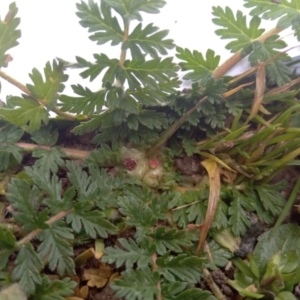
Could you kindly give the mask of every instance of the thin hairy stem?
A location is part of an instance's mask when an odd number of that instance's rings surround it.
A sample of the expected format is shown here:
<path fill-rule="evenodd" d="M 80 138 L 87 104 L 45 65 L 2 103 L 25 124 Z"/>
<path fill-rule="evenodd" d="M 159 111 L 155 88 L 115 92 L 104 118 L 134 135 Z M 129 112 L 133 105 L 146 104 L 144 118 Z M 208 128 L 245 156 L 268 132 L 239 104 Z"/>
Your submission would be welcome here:
<path fill-rule="evenodd" d="M 61 148 L 62 151 L 66 154 L 68 158 L 74 159 L 78 159 L 82 160 L 88 157 L 89 153 L 89 151 L 80 150 L 76 149 L 66 148 Z M 51 148 L 50 146 L 45 146 L 27 143 L 23 143 L 22 142 L 14 144 L 24 149 L 24 151 L 31 152 L 33 152 L 35 149 L 40 148 L 48 150 L 52 149 Z"/>
<path fill-rule="evenodd" d="M 233 55 L 221 65 L 213 72 L 214 77 L 217 79 L 223 76 L 234 66 L 241 60 L 243 59 L 242 55 L 242 50 L 239 50 L 238 52 Z M 255 40 L 262 42 L 262 43 L 268 38 L 273 35 L 277 34 L 284 30 L 284 28 L 274 28 L 269 31 L 265 33 L 257 39 Z"/>
<path fill-rule="evenodd" d="M 33 95 L 27 87 L 18 81 L 7 74 L 0 70 L 0 77 L 1 77 L 10 83 L 15 86 L 30 97 L 37 101 L 43 106 L 45 107 L 46 106 L 46 102 L 44 100 L 38 99 Z M 63 112 L 57 107 L 55 107 L 51 110 L 54 112 L 59 116 L 65 119 L 74 121 L 78 119 L 77 118 L 76 116 L 69 113 Z M 87 119 L 89 118 L 85 117 L 83 118 Z"/>

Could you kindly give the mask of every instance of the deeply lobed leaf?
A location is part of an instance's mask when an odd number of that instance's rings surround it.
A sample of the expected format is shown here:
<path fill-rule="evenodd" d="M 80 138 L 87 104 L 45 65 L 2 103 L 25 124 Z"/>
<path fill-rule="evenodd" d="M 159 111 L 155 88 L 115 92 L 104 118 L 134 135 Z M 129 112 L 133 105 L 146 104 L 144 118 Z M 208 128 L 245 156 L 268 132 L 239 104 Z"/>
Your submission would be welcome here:
<path fill-rule="evenodd" d="M 0 20 L 0 68 L 3 67 L 7 67 L 8 63 L 12 60 L 12 57 L 8 54 L 6 54 L 6 51 L 18 45 L 18 40 L 21 36 L 21 31 L 17 29 L 17 28 L 20 23 L 20 19 L 16 17 L 18 10 L 14 1 L 13 3 L 11 3 L 9 7 L 9 11 L 6 16 L 4 20 Z"/>
<path fill-rule="evenodd" d="M 48 61 L 44 69 L 44 73 L 45 78 L 44 80 L 42 74 L 35 68 L 32 70 L 32 74 L 29 75 L 34 85 L 28 84 L 27 83 L 27 87 L 34 96 L 40 100 L 44 101 L 47 108 L 52 110 L 56 106 L 58 97 L 58 93 L 62 92 L 65 86 L 64 86 L 63 82 L 67 81 L 68 75 L 64 74 L 64 67 L 63 63 L 53 60 L 52 67 Z"/>
<path fill-rule="evenodd" d="M 16 265 L 12 273 L 12 279 L 18 281 L 21 286 L 28 296 L 29 295 L 34 294 L 36 289 L 36 285 L 41 284 L 42 282 L 42 277 L 39 271 L 43 268 L 43 264 L 40 258 L 35 251 L 31 243 L 29 243 L 23 246 L 22 246 L 15 261 Z"/>
<path fill-rule="evenodd" d="M 219 29 L 215 31 L 217 35 L 219 35 L 224 39 L 234 39 L 230 43 L 226 45 L 226 49 L 228 49 L 235 53 L 236 52 L 242 49 L 246 49 L 250 47 L 255 39 L 261 36 L 264 30 L 259 28 L 261 22 L 260 18 L 256 15 L 252 18 L 248 28 L 246 21 L 246 17 L 241 11 L 237 11 L 235 18 L 232 9 L 228 6 L 224 9 L 218 6 L 219 7 L 213 7 L 213 14 L 216 18 L 212 20 L 217 26 L 226 27 L 223 29 Z"/>
<path fill-rule="evenodd" d="M 262 15 L 262 19 L 272 20 L 279 19 L 277 23 L 277 28 L 286 28 L 292 26 L 294 33 L 300 41 L 300 25 L 299 16 L 300 18 L 299 1 L 297 0 L 289 0 L 291 1 L 283 0 L 278 1 L 258 0 L 244 0 L 245 2 L 244 6 L 247 8 L 252 8 L 250 14 L 254 16 Z"/>
<path fill-rule="evenodd" d="M 140 14 L 142 12 L 150 13 L 154 14 L 155 13 L 159 13 L 159 8 L 162 8 L 166 3 L 166 1 L 160 0 L 123 0 L 119 1 L 113 0 L 104 0 L 104 2 L 116 10 L 126 21 L 130 20 L 134 20 L 137 19 L 138 21 L 142 21 L 142 18 Z"/>
<path fill-rule="evenodd" d="M 66 273 L 71 275 L 75 273 L 75 265 L 74 261 L 71 256 L 73 256 L 73 249 L 70 243 L 74 238 L 71 229 L 65 226 L 64 222 L 58 221 L 42 232 L 38 237 L 41 242 L 38 248 L 38 253 L 41 259 L 48 261 L 49 265 L 49 269 L 53 271 L 56 269 L 58 274 L 62 276 Z"/>
<path fill-rule="evenodd" d="M 79 3 L 77 5 L 78 12 L 75 14 L 82 20 L 79 22 L 84 28 L 89 28 L 89 32 L 97 32 L 90 36 L 90 40 L 96 41 L 99 45 L 103 44 L 107 42 L 111 42 L 111 45 L 116 45 L 122 42 L 123 37 L 123 33 L 121 28 L 116 17 L 112 17 L 110 7 L 104 2 L 106 1 L 101 1 L 100 8 L 93 0 L 89 0 L 88 4 L 82 1 Z"/>

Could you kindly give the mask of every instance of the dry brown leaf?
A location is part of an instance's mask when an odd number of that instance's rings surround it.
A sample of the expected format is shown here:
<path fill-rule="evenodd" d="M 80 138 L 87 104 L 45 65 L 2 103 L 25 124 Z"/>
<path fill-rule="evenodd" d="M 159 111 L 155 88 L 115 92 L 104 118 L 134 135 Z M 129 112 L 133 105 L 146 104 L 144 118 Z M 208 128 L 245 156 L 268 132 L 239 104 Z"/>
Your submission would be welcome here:
<path fill-rule="evenodd" d="M 111 268 L 106 264 L 101 262 L 99 268 L 94 268 L 84 269 L 82 276 L 82 280 L 84 280 L 88 281 L 87 284 L 90 287 L 95 287 L 100 288 L 106 285 L 107 282 L 112 272 Z"/>
<path fill-rule="evenodd" d="M 100 270 L 98 269 L 85 269 L 82 275 L 82 279 L 85 280 L 87 280 L 87 285 L 90 287 L 95 287 L 100 288 L 106 285 L 108 278 L 100 276 Z"/>
<path fill-rule="evenodd" d="M 265 67 L 265 63 L 259 63 L 256 75 L 256 85 L 254 97 L 252 105 L 250 114 L 248 118 L 248 122 L 250 120 L 256 115 L 260 108 L 263 100 L 264 94 L 266 87 L 266 80 Z"/>
<path fill-rule="evenodd" d="M 217 164 L 214 160 L 210 159 L 205 160 L 200 163 L 205 167 L 209 177 L 209 190 L 210 188 L 208 206 L 207 208 L 205 220 L 203 224 L 197 250 L 197 253 L 200 254 L 205 243 L 206 238 L 216 212 L 217 207 L 220 193 L 220 185 L 221 187 L 220 178 L 220 172 Z"/>
<path fill-rule="evenodd" d="M 225 98 L 229 97 L 234 94 L 241 90 L 245 87 L 253 84 L 255 82 L 250 82 L 248 83 L 242 84 L 222 94 L 223 97 Z"/>
<path fill-rule="evenodd" d="M 80 290 L 80 296 L 84 299 L 86 299 L 88 296 L 89 291 L 89 287 L 86 285 L 85 285 L 81 287 Z"/>

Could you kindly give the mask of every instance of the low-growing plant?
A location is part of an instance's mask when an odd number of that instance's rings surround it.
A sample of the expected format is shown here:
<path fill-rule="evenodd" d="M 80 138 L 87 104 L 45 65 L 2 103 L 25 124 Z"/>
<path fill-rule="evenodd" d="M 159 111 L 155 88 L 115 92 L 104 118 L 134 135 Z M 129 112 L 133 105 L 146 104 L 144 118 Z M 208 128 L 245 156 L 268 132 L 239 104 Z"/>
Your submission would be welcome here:
<path fill-rule="evenodd" d="M 111 287 L 115 293 L 112 297 L 128 299 L 225 299 L 224 295 L 209 280 L 209 270 L 225 266 L 231 258 L 236 266 L 235 279 L 228 282 L 245 297 L 263 298 L 268 293 L 279 299 L 290 296 L 300 277 L 295 268 L 299 263 L 298 247 L 282 252 L 273 247 L 260 261 L 259 256 L 267 247 L 265 232 L 248 261 L 233 257 L 242 237 L 251 225 L 251 216 L 256 216 L 264 225 L 272 226 L 284 208 L 284 215 L 291 206 L 291 200 L 286 207 L 282 194 L 283 184 L 272 185 L 272 178 L 287 165 L 299 165 L 297 158 L 300 153 L 298 88 L 300 80 L 292 70 L 286 44 L 277 34 L 290 27 L 299 40 L 299 1 L 245 0 L 245 7 L 251 8 L 249 25 L 243 12 L 233 13 L 231 8 L 213 7 L 213 22 L 220 27 L 215 33 L 223 39 L 231 39 L 226 47 L 234 54 L 223 64 L 219 66 L 220 58 L 211 48 L 204 54 L 177 46 L 167 37 L 168 31 L 142 22 L 142 13 L 158 13 L 167 2 L 162 0 L 101 0 L 77 3 L 77 15 L 82 26 L 88 29 L 90 39 L 100 45 L 110 42 L 112 47 L 120 46 L 120 58 L 112 58 L 103 53 L 95 54 L 93 63 L 77 56 L 74 63 L 58 58 L 46 63 L 43 73 L 34 68 L 30 74 L 31 84 L 24 85 L 2 71 L 12 59 L 7 50 L 17 45 L 20 34 L 16 3 L 11 3 L 7 16 L 0 22 L 0 77 L 16 86 L 23 92 L 21 96 L 9 96 L 0 108 L 0 191 L 1 195 L 0 252 L 0 296 L 9 299 L 75 299 L 89 299 L 89 289 Z M 80 76 L 101 82 L 100 90 L 94 91 L 79 84 L 72 85 L 73 95 L 62 94 L 72 68 L 82 69 Z M 226 76 L 227 71 L 244 57 L 248 57 L 252 68 L 236 78 Z M 277 223 L 274 243 L 284 243 L 286 227 Z M 277 27 L 267 32 L 260 25 L 261 19 L 278 19 Z M 178 74 L 180 70 L 187 72 L 182 79 L 192 81 L 190 88 L 181 90 Z M 199 288 L 202 281 L 207 280 L 212 292 Z M 176 47 L 176 57 L 171 57 L 167 51 Z M 297 233 L 300 229 L 295 225 L 287 229 Z M 296 280 L 288 281 L 294 272 Z"/>

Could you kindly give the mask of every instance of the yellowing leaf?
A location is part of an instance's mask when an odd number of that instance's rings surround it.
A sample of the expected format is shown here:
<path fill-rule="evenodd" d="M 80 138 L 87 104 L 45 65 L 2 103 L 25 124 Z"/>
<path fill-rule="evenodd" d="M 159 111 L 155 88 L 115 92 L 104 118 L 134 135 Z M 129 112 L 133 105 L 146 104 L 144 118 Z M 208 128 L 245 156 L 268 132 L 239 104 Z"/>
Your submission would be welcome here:
<path fill-rule="evenodd" d="M 218 203 L 220 192 L 220 185 L 221 187 L 220 178 L 220 172 L 217 163 L 211 159 L 207 159 L 200 163 L 205 167 L 205 168 L 209 176 L 209 190 L 210 188 L 208 205 L 205 218 L 201 231 L 201 233 L 197 249 L 197 252 L 200 253 L 203 247 L 209 230 L 213 221 L 216 211 Z"/>
<path fill-rule="evenodd" d="M 266 81 L 265 64 L 263 63 L 259 63 L 258 69 L 256 75 L 256 87 L 255 91 L 254 98 L 252 105 L 250 114 L 248 118 L 248 121 L 252 119 L 257 113 L 260 110 L 263 99 L 266 86 Z"/>

